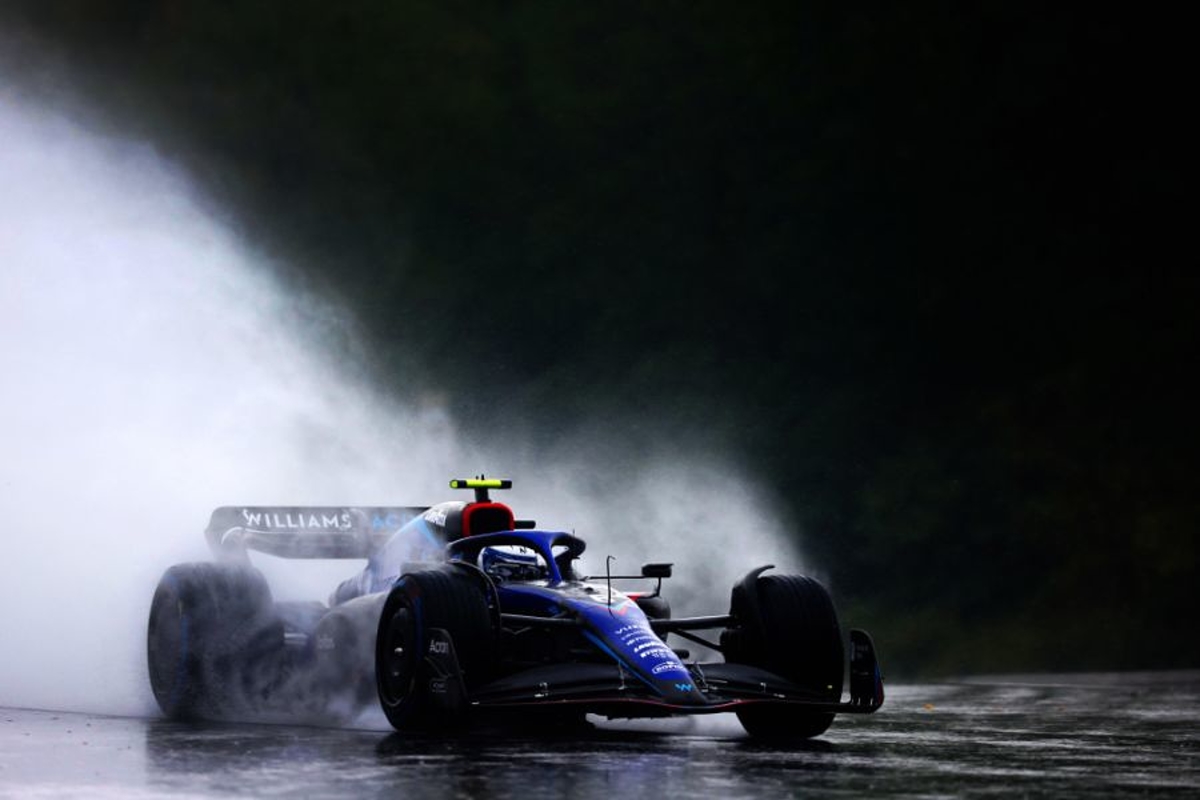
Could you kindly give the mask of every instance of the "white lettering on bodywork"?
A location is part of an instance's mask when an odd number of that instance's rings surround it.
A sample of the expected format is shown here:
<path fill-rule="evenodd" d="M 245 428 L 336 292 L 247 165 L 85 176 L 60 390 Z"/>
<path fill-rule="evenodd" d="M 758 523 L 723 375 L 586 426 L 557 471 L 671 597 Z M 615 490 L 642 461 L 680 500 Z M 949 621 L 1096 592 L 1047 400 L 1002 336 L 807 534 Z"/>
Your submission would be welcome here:
<path fill-rule="evenodd" d="M 668 661 L 664 661 L 656 665 L 650 670 L 652 675 L 658 675 L 669 672 L 675 672 L 687 674 L 687 669 L 680 664 Z"/>
<path fill-rule="evenodd" d="M 333 514 L 323 513 L 319 514 L 299 511 L 294 514 L 290 512 L 257 512 L 244 508 L 241 512 L 245 526 L 252 529 L 321 530 L 351 530 L 353 526 L 353 518 L 350 512 L 342 512 Z"/>

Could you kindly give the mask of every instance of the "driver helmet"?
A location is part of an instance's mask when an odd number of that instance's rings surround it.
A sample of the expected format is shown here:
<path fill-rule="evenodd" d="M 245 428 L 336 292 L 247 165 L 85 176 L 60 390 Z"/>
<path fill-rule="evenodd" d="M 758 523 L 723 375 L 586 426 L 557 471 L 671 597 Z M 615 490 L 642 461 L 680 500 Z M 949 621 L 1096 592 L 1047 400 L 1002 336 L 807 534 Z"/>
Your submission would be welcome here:
<path fill-rule="evenodd" d="M 541 580 L 546 578 L 549 572 L 536 554 L 509 547 L 485 547 L 480 553 L 478 562 L 481 569 L 497 582 Z"/>

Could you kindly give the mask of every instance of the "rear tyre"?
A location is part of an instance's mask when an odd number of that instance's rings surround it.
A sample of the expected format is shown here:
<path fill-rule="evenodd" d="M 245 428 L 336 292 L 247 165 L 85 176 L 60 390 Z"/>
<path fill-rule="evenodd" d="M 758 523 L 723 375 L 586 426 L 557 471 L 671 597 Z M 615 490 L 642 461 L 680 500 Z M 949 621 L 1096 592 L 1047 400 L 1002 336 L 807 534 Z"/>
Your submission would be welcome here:
<path fill-rule="evenodd" d="M 383 606 L 376 641 L 375 670 L 379 701 L 391 725 L 399 731 L 455 728 L 466 720 L 466 693 L 490 679 L 497 651 L 498 607 L 486 577 L 465 567 L 422 571 L 403 575 L 394 585 Z M 463 683 L 461 695 L 446 687 L 430 665 L 431 630 L 441 629 L 449 634 Z"/>
<path fill-rule="evenodd" d="M 723 632 L 722 643 L 727 661 L 752 665 L 776 674 L 799 686 L 815 701 L 839 702 L 843 684 L 844 652 L 840 628 L 832 601 L 826 589 L 814 579 L 803 576 L 773 575 L 762 576 L 752 573 L 732 591 L 731 614 L 738 622 L 738 627 Z M 810 738 L 825 733 L 832 721 L 833 713 L 796 711 L 796 707 L 761 705 L 747 707 L 736 712 L 740 722 L 750 735 L 765 738 Z"/>
<path fill-rule="evenodd" d="M 171 719 L 233 719 L 255 713 L 268 705 L 275 666 L 283 651 L 283 625 L 274 615 L 270 591 L 261 573 L 247 565 L 196 563 L 175 565 L 165 572 L 153 597 L 147 636 L 148 669 L 152 691 L 163 713 Z"/>

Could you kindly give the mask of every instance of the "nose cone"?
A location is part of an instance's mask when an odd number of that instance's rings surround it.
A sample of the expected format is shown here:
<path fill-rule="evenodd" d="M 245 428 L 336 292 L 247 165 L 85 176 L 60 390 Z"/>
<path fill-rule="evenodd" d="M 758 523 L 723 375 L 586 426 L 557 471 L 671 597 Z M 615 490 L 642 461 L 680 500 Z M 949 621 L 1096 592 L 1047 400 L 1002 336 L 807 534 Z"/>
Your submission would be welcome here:
<path fill-rule="evenodd" d="M 614 593 L 620 599 L 618 603 L 599 603 L 592 598 L 584 602 L 577 601 L 572 604 L 590 629 L 590 637 L 599 644 L 601 649 L 626 668 L 631 668 L 645 684 L 654 687 L 665 702 L 674 705 L 698 706 L 707 704 L 706 698 L 698 691 L 686 666 L 652 629 L 649 621 L 635 603 L 626 596 Z"/>

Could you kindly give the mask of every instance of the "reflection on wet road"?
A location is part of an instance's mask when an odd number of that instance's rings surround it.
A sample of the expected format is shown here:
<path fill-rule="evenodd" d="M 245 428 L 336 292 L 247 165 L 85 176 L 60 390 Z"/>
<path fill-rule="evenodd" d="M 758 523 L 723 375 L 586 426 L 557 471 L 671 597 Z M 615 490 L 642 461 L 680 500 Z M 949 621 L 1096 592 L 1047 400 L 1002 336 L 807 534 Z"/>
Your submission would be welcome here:
<path fill-rule="evenodd" d="M 747 739 L 733 717 L 631 724 L 601 722 L 593 732 L 568 737 L 481 733 L 458 739 L 411 738 L 380 731 L 244 725 L 193 725 L 53 712 L 0 709 L 0 796 L 177 797 L 521 797 L 680 796 L 761 797 L 817 794 L 931 797 L 974 795 L 1111 796 L 1200 794 L 1200 672 L 1149 675 L 1038 676 L 890 687 L 887 706 L 871 717 L 841 717 L 823 738 L 793 747 L 766 746 Z"/>

